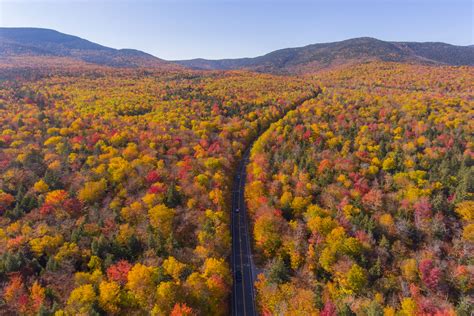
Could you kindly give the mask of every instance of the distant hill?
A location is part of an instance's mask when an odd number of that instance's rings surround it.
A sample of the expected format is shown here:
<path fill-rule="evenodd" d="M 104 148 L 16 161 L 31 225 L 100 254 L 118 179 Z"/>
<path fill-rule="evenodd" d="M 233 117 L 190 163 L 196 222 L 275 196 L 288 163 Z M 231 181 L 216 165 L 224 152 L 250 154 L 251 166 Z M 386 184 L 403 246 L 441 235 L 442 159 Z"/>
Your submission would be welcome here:
<path fill-rule="evenodd" d="M 200 59 L 184 60 L 171 62 L 163 60 L 139 50 L 127 49 L 116 49 L 100 45 L 78 37 L 58 32 L 54 30 L 38 28 L 0 28 L 0 62 L 9 58 L 13 61 L 22 63 L 26 60 L 33 64 L 44 62 L 55 61 L 60 64 L 77 61 L 106 66 L 119 67 L 143 67 L 177 69 L 183 66 L 194 69 L 221 70 L 244 69 L 262 72 L 279 73 L 307 73 L 334 66 L 353 64 L 370 61 L 387 61 L 432 64 L 461 65 L 474 65 L 474 46 L 457 46 L 444 43 L 432 42 L 421 43 L 415 42 L 388 42 L 368 37 L 356 38 L 338 42 L 317 44 L 296 48 L 288 48 L 274 51 L 262 56 L 251 58 L 213 60 Z"/>
<path fill-rule="evenodd" d="M 175 65 L 153 56 L 138 50 L 128 49 L 115 49 L 103 46 L 78 37 L 58 32 L 54 30 L 38 28 L 0 28 L 0 58 L 17 57 L 36 57 L 40 56 L 51 57 L 65 57 L 89 63 L 107 66 L 118 67 L 176 67 Z"/>
<path fill-rule="evenodd" d="M 254 58 L 229 59 L 215 60 L 197 59 L 174 61 L 177 63 L 195 69 L 218 69 L 222 70 L 235 69 L 248 69 L 265 72 L 282 73 L 298 73 L 309 72 L 333 66 L 377 60 L 384 61 L 440 64 L 455 65 L 474 65 L 474 46 L 457 46 L 443 43 L 393 42 L 388 42 L 372 38 L 364 37 L 337 42 L 310 45 L 303 47 L 282 49 Z"/>

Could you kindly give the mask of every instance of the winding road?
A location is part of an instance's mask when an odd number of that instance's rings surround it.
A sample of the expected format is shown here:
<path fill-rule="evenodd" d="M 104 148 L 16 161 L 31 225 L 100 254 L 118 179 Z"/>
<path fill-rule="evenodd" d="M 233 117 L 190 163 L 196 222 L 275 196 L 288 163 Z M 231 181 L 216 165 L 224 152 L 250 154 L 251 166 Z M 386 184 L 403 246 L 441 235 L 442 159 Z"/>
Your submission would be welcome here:
<path fill-rule="evenodd" d="M 253 260 L 251 250 L 251 241 L 249 229 L 249 222 L 244 195 L 246 176 L 246 166 L 249 160 L 251 144 L 244 154 L 240 162 L 233 182 L 231 226 L 232 234 L 232 249 L 231 260 L 233 276 L 232 305 L 232 315 L 241 316 L 252 316 L 257 315 L 254 290 L 254 282 L 256 275 L 256 269 Z M 313 95 L 303 99 L 293 105 L 292 110 L 308 100 L 316 97 L 321 91 L 319 88 L 313 91 Z"/>

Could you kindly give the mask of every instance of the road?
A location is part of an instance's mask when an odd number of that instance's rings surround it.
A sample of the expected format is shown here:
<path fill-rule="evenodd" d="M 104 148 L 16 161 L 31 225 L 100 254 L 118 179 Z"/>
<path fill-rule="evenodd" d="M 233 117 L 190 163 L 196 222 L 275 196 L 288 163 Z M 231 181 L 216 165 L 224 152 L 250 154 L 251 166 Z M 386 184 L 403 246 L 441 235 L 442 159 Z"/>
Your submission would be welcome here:
<path fill-rule="evenodd" d="M 246 166 L 249 159 L 251 144 L 243 156 L 238 168 L 233 182 L 231 227 L 232 233 L 232 249 L 231 260 L 233 276 L 232 307 L 232 315 L 241 316 L 252 316 L 257 315 L 257 310 L 255 302 L 254 286 L 254 282 L 256 275 L 256 269 L 253 260 L 251 250 L 251 241 L 249 229 L 249 221 L 244 197 L 244 193 L 246 177 Z M 295 103 L 291 108 L 294 109 L 306 101 L 313 98 L 317 97 L 322 90 L 319 88 L 314 90 L 312 95 L 301 100 Z"/>
<path fill-rule="evenodd" d="M 246 176 L 246 166 L 249 156 L 249 150 L 247 150 L 240 163 L 233 183 L 232 202 L 232 256 L 233 278 L 233 286 L 232 305 L 233 315 L 243 315 L 250 316 L 257 315 L 255 303 L 254 290 L 254 273 L 255 269 L 252 258 L 248 225 L 247 211 L 244 199 L 244 192 Z"/>

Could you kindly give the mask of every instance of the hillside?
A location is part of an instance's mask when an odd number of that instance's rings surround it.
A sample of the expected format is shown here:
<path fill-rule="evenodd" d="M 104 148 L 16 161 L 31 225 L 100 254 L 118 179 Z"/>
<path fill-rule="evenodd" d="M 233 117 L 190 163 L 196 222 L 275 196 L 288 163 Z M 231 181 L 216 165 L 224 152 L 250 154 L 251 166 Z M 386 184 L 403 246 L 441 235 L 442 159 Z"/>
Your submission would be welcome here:
<path fill-rule="evenodd" d="M 65 65 L 76 62 L 83 62 L 105 66 L 120 67 L 142 67 L 174 69 L 184 67 L 201 70 L 225 70 L 246 69 L 255 71 L 281 74 L 308 73 L 335 66 L 353 64 L 371 61 L 388 61 L 419 64 L 466 65 L 474 65 L 474 46 L 458 46 L 437 42 L 389 42 L 367 37 L 351 39 L 338 42 L 314 44 L 302 47 L 280 49 L 259 57 L 251 58 L 227 59 L 216 60 L 198 59 L 172 61 L 166 61 L 141 51 L 132 49 L 116 49 L 100 45 L 78 37 L 47 29 L 35 28 L 0 28 L 0 61 L 4 60 L 11 64 L 43 64 L 48 65 L 54 62 L 61 65 Z"/>
<path fill-rule="evenodd" d="M 0 58 L 15 58 L 22 57 L 22 59 L 36 57 L 64 57 L 79 61 L 106 66 L 119 67 L 175 67 L 174 65 L 151 55 L 138 50 L 130 49 L 116 49 L 100 45 L 78 37 L 58 32 L 54 30 L 37 28 L 0 28 Z"/>
<path fill-rule="evenodd" d="M 175 61 L 179 64 L 196 69 L 218 69 L 222 70 L 237 69 L 249 69 L 263 72 L 286 73 L 300 73 L 309 72 L 337 65 L 342 65 L 375 60 L 401 62 L 456 65 L 474 65 L 474 46 L 457 46 L 443 43 L 387 42 L 372 38 L 365 37 L 330 43 L 315 44 L 297 48 L 288 48 L 274 51 L 265 55 L 253 58 L 231 59 L 214 60 L 198 59 Z"/>

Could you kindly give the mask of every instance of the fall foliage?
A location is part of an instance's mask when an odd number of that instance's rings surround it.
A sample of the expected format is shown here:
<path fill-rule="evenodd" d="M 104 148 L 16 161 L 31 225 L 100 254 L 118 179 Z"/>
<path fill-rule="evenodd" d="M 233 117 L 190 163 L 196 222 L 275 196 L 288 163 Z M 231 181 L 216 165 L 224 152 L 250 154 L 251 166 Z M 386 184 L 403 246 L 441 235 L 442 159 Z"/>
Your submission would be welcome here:
<path fill-rule="evenodd" d="M 115 69 L 81 64 L 22 68 L 0 67 L 0 297 L 0 314 L 76 315 L 81 314 L 227 315 L 232 281 L 230 263 L 230 201 L 234 171 L 246 148 L 262 133 L 252 148 L 245 194 L 252 221 L 252 234 L 257 263 L 262 270 L 256 283 L 260 312 L 265 315 L 330 315 L 354 313 L 358 315 L 468 314 L 472 310 L 474 222 L 472 195 L 473 149 L 472 129 L 474 78 L 472 67 L 421 66 L 379 62 L 329 70 L 305 77 L 276 76 L 240 71 L 217 72 L 165 71 L 142 69 Z"/>
<path fill-rule="evenodd" d="M 152 313 L 156 314 L 191 315 L 227 314 L 232 279 L 228 260 L 231 244 L 228 212 L 232 173 L 244 150 L 252 139 L 301 100 L 311 97 L 315 86 L 312 82 L 301 79 L 242 72 L 213 72 L 167 71 L 83 66 L 79 65 L 47 66 L 32 69 L 0 68 L 0 127 L 0 276 L 1 294 L 0 313 L 48 314 L 67 315 L 100 313 L 115 315 Z"/>
<path fill-rule="evenodd" d="M 473 91 L 474 74 L 471 67 L 430 67 L 384 63 L 372 63 L 322 72 L 313 77 L 324 89 L 317 98 L 308 101 L 271 126 L 256 142 L 251 153 L 246 190 L 247 203 L 253 220 L 253 233 L 258 265 L 264 269 L 256 284 L 260 311 L 266 315 L 320 314 L 325 315 L 436 315 L 468 315 L 472 309 L 473 271 L 472 259 L 474 234 L 473 213 Z M 305 305 L 299 302 L 305 297 Z"/>

